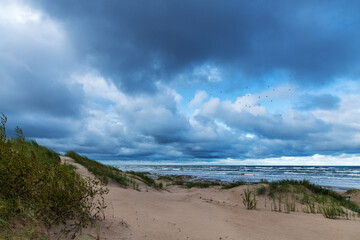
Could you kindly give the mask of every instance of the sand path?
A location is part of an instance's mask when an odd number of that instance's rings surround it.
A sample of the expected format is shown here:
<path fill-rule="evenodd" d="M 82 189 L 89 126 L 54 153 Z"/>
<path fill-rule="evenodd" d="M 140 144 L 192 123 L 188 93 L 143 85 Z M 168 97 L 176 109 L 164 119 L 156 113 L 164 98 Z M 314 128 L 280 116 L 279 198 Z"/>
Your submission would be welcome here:
<path fill-rule="evenodd" d="M 278 240 L 283 239 L 310 239 L 325 240 L 349 239 L 353 240 L 360 239 L 360 220 L 332 220 L 324 218 L 321 214 L 308 214 L 297 212 L 289 214 L 273 212 L 270 209 L 270 201 L 265 208 L 264 198 L 259 198 L 258 210 L 246 210 L 241 201 L 241 195 L 246 187 L 242 186 L 228 190 L 224 190 L 217 187 L 202 189 L 195 188 L 187 189 L 176 186 L 169 186 L 167 190 L 158 191 L 141 185 L 141 192 L 130 189 L 123 189 L 115 183 L 109 182 L 109 194 L 105 197 L 108 207 L 105 212 L 106 216 L 105 221 L 100 223 L 97 231 L 88 232 L 93 236 L 99 235 L 101 239 L 131 239 L 170 240 L 175 239 L 212 240 L 227 239 L 231 240 L 260 239 Z M 77 171 L 84 176 L 92 176 L 83 166 L 77 164 L 70 158 L 62 157 L 62 160 L 77 166 Z M 90 235 L 84 235 L 78 239 L 91 239 Z"/>

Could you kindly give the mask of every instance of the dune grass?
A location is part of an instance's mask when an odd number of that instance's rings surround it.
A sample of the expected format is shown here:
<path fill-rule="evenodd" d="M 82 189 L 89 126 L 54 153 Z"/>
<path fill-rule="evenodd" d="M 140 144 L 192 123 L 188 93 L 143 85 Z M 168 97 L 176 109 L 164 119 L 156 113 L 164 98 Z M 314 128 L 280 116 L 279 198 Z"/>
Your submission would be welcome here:
<path fill-rule="evenodd" d="M 212 186 L 220 186 L 220 183 L 214 182 L 186 182 L 185 186 L 188 188 L 196 187 L 199 188 L 208 188 Z"/>
<path fill-rule="evenodd" d="M 147 172 L 140 172 L 128 171 L 125 173 L 131 174 L 131 175 L 139 177 L 141 181 L 145 183 L 147 185 L 151 187 L 158 188 L 162 189 L 163 188 L 163 184 L 162 183 L 158 183 L 152 178 L 146 175 L 151 174 Z"/>
<path fill-rule="evenodd" d="M 104 184 L 108 183 L 109 178 L 114 180 L 122 186 L 125 187 L 132 186 L 134 189 L 139 190 L 139 187 L 135 180 L 136 179 L 142 182 L 151 187 L 158 189 L 163 189 L 163 183 L 158 183 L 152 178 L 148 176 L 149 172 L 140 172 L 128 171 L 124 172 L 117 168 L 110 166 L 105 165 L 98 162 L 90 159 L 85 156 L 82 156 L 72 151 L 68 151 L 65 155 L 74 159 L 78 163 L 82 165 L 88 169 L 92 173 L 101 180 Z"/>
<path fill-rule="evenodd" d="M 301 201 L 306 204 L 310 212 L 317 212 L 314 210 L 316 203 L 320 204 L 327 201 L 336 203 L 338 205 L 360 214 L 360 206 L 357 204 L 347 199 L 338 193 L 329 189 L 324 188 L 318 185 L 313 184 L 306 180 L 300 180 L 302 181 L 294 180 L 282 180 L 278 181 L 270 182 L 269 185 L 270 194 L 273 194 L 275 192 L 283 192 L 288 193 L 294 191 L 296 191 L 303 194 Z"/>
<path fill-rule="evenodd" d="M 252 210 L 256 209 L 257 206 L 256 193 L 250 190 L 248 186 L 244 191 L 242 199 L 244 205 L 248 210 Z"/>
<path fill-rule="evenodd" d="M 224 184 L 222 185 L 222 189 L 229 189 L 243 185 L 244 185 L 248 184 L 244 181 L 235 181 L 237 182 L 227 183 L 229 184 Z"/>
<path fill-rule="evenodd" d="M 68 151 L 65 155 L 72 158 L 73 159 L 78 163 L 84 166 L 85 167 L 105 184 L 109 183 L 108 182 L 109 177 L 110 178 L 114 180 L 121 185 L 121 186 L 126 187 L 132 184 L 132 180 L 128 178 L 126 174 L 125 174 L 120 170 L 114 167 L 104 165 L 96 161 L 90 159 L 85 156 L 82 156 L 72 151 Z"/>
<path fill-rule="evenodd" d="M 59 156 L 56 152 L 39 145 L 34 140 L 27 141 L 23 136 L 23 131 L 19 128 L 16 129 L 17 137 L 13 138 L 7 138 L 5 124 L 8 119 L 2 114 L 0 128 L 0 236 L 5 236 L 17 233 L 21 233 L 25 238 L 28 233 L 32 232 L 36 235 L 43 227 L 49 228 L 55 225 L 60 225 L 64 223 L 71 222 L 71 224 L 64 226 L 63 230 L 74 233 L 78 232 L 81 228 L 93 223 L 101 218 L 102 210 L 106 207 L 102 197 L 107 191 L 99 181 L 88 179 L 84 179 L 77 174 L 72 167 L 66 164 L 61 164 Z M 23 228 L 20 223 L 25 223 L 26 228 Z M 95 196 L 101 196 L 95 202 Z"/>
<path fill-rule="evenodd" d="M 360 189 L 350 189 L 346 191 L 345 194 L 348 195 L 354 195 L 355 196 L 360 195 Z"/>
<path fill-rule="evenodd" d="M 169 182 L 172 182 L 173 180 L 174 179 L 169 176 L 160 176 L 156 179 L 159 180 L 161 180 Z"/>

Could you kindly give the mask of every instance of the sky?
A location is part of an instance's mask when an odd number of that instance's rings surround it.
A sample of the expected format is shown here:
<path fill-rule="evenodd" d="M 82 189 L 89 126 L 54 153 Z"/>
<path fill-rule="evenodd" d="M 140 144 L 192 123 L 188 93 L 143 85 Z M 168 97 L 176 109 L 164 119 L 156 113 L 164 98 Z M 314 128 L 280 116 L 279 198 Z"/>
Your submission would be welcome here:
<path fill-rule="evenodd" d="M 10 136 L 17 125 L 23 129 L 25 136 L 61 153 L 71 150 L 95 159 L 145 162 L 231 164 L 360 165 L 360 1 L 279 1 L 157 0 L 152 1 L 94 0 L 63 1 L 29 0 L 0 0 L 0 109 L 8 118 L 8 131 Z"/>

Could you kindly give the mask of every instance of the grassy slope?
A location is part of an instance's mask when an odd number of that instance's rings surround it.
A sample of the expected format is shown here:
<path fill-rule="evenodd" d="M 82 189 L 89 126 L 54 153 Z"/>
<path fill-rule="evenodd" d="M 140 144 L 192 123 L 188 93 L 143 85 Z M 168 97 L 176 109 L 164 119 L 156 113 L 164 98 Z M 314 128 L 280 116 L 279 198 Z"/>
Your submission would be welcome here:
<path fill-rule="evenodd" d="M 85 180 L 78 174 L 74 170 L 70 165 L 61 164 L 59 156 L 57 153 L 45 147 L 39 145 L 34 141 L 26 141 L 22 135 L 22 131 L 17 129 L 18 137 L 10 139 L 6 137 L 6 128 L 5 130 L 6 117 L 2 114 L 0 128 L 0 239 L 14 239 L 15 235 L 19 239 L 47 239 L 47 229 L 55 225 L 60 225 L 65 222 L 72 221 L 74 225 L 66 229 L 73 233 L 77 232 L 81 226 L 85 226 L 101 218 L 101 211 L 105 206 L 101 204 L 97 204 L 99 211 L 93 212 L 90 209 L 94 207 L 92 199 L 97 195 L 101 197 L 108 191 L 102 185 L 93 180 Z"/>
<path fill-rule="evenodd" d="M 155 180 L 146 175 L 148 173 L 129 171 L 125 173 L 115 167 L 109 166 L 104 165 L 96 161 L 90 159 L 84 156 L 82 156 L 72 151 L 66 152 L 66 156 L 73 158 L 76 162 L 82 165 L 88 169 L 92 173 L 104 182 L 106 185 L 109 177 L 114 180 L 124 187 L 131 186 L 135 189 L 139 189 L 134 179 L 136 179 L 143 182 L 147 185 L 156 188 L 162 188 L 162 183 L 158 184 Z"/>

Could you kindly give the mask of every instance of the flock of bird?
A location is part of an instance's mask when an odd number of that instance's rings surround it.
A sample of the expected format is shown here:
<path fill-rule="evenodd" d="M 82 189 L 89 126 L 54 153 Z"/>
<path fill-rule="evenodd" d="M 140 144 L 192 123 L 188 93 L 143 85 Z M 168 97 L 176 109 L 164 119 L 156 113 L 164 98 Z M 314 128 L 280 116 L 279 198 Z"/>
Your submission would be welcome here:
<path fill-rule="evenodd" d="M 273 99 L 269 99 L 269 96 L 270 95 L 266 95 L 262 98 L 268 99 L 271 101 L 269 102 L 273 102 Z M 251 108 L 252 106 L 247 104 L 243 105 L 248 108 Z M 219 90 L 219 93 L 222 94 L 223 92 L 223 90 Z M 274 88 L 272 88 L 273 93 L 274 92 L 277 90 Z M 289 92 L 293 90 L 290 87 L 288 90 Z M 249 97 L 252 95 L 248 93 L 246 96 Z M 267 88 L 270 89 L 271 89 L 271 88 L 268 84 Z M 258 99 L 261 99 L 261 97 L 259 94 Z M 250 87 L 246 86 L 245 89 L 247 89 Z M 258 104 L 261 105 L 261 103 Z"/>

